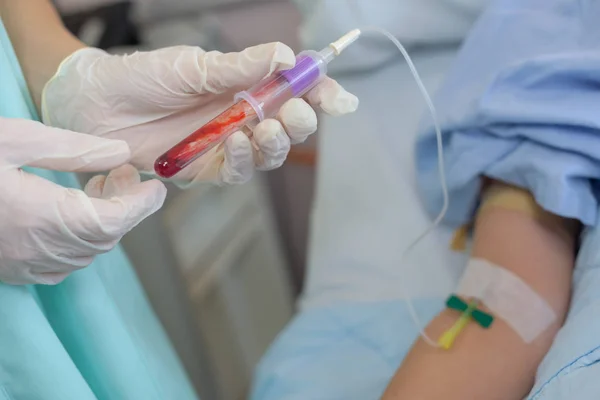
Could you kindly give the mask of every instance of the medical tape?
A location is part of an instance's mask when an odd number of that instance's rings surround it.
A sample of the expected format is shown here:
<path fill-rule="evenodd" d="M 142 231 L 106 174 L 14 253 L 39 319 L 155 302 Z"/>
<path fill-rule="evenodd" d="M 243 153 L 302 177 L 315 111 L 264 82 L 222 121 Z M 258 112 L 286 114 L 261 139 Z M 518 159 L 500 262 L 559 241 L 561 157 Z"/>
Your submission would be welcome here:
<path fill-rule="evenodd" d="M 458 287 L 457 294 L 466 297 L 479 299 L 494 315 L 504 320 L 526 343 L 530 343 L 550 326 L 558 318 L 555 312 L 546 301 L 517 276 L 504 268 L 495 265 L 483 259 L 475 259 L 469 261 Z"/>

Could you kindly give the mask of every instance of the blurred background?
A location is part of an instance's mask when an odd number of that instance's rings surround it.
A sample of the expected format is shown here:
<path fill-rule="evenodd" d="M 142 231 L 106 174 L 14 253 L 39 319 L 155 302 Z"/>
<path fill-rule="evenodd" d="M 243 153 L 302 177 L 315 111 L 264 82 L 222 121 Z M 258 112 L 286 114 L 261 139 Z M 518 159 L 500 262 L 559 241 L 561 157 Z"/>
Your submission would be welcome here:
<path fill-rule="evenodd" d="M 171 339 L 195 387 L 203 399 L 244 399 L 249 388 L 253 368 L 270 343 L 293 315 L 295 298 L 301 289 L 304 272 L 308 218 L 312 195 L 315 156 L 314 139 L 296 148 L 284 168 L 257 176 L 247 185 L 232 187 L 203 186 L 183 191 L 170 184 L 168 199 L 162 211 L 146 221 L 123 240 L 124 246 L 135 267 L 153 306 Z M 288 0 L 152 0 L 125 1 L 109 0 L 55 0 L 67 27 L 88 45 L 99 47 L 113 53 L 124 53 L 181 44 L 199 46 L 206 50 L 238 51 L 252 45 L 279 40 L 299 50 L 298 30 L 300 23 L 300 11 Z"/>
<path fill-rule="evenodd" d="M 328 70 L 362 100 L 358 113 L 341 118 L 322 118 L 319 131 L 304 144 L 294 146 L 283 168 L 256 176 L 248 185 L 229 187 L 200 186 L 183 192 L 171 184 L 165 207 L 124 238 L 123 244 L 153 305 L 201 398 L 211 400 L 240 400 L 248 397 L 256 365 L 282 329 L 289 326 L 257 371 L 253 399 L 282 399 L 284 392 L 297 394 L 314 388 L 317 397 L 307 394 L 293 398 L 350 398 L 377 398 L 394 368 L 382 354 L 397 354 L 399 331 L 413 324 L 400 314 L 403 302 L 373 316 L 361 305 L 387 304 L 388 300 L 404 301 L 397 282 L 408 279 L 411 296 L 445 297 L 458 277 L 463 257 L 447 249 L 453 231 L 439 228 L 412 252 L 411 269 L 398 268 L 404 248 L 432 222 L 423 209 L 415 188 L 413 145 L 424 103 L 411 74 L 396 48 L 386 39 L 366 36 L 349 48 Z M 282 41 L 297 51 L 307 48 L 320 49 L 352 28 L 374 25 L 390 30 L 409 50 L 429 92 L 434 91 L 454 59 L 462 41 L 488 0 L 54 0 L 68 28 L 86 43 L 118 54 L 182 44 L 228 52 L 265 42 Z M 356 360 L 373 360 L 377 368 L 361 369 Z M 388 329 L 385 324 L 398 320 L 398 325 Z M 406 334 L 407 347 L 415 334 Z"/>

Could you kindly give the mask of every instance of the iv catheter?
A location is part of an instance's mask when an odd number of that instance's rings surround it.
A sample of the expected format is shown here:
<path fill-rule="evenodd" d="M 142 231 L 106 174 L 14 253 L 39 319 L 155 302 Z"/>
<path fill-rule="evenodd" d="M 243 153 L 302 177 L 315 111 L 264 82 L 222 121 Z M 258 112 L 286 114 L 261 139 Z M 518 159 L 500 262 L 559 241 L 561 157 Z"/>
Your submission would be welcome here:
<path fill-rule="evenodd" d="M 155 173 L 164 178 L 172 177 L 199 157 L 227 139 L 234 132 L 247 130 L 254 127 L 262 120 L 275 116 L 283 104 L 291 98 L 303 96 L 318 84 L 327 71 L 327 64 L 337 56 L 360 36 L 361 31 L 357 29 L 349 32 L 319 52 L 310 50 L 299 53 L 296 58 L 296 64 L 293 68 L 279 72 L 261 81 L 250 89 L 237 93 L 234 97 L 235 103 L 227 109 L 184 139 L 158 158 L 154 165 Z"/>

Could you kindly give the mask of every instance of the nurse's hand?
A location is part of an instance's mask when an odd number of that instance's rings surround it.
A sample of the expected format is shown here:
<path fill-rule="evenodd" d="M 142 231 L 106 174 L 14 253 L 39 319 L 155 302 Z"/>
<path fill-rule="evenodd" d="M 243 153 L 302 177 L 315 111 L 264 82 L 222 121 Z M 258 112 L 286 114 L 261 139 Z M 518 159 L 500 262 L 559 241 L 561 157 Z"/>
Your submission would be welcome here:
<path fill-rule="evenodd" d="M 276 71 L 293 67 L 296 57 L 290 48 L 280 43 L 270 43 L 249 48 L 239 53 L 206 52 L 196 47 L 181 46 L 123 56 L 109 55 L 101 50 L 88 48 L 77 51 L 62 63 L 56 76 L 47 84 L 42 97 L 43 118 L 46 124 L 99 136 L 127 141 L 132 151 L 132 164 L 142 172 L 152 173 L 156 158 L 231 104 L 234 92 L 247 88 Z M 284 161 L 292 144 L 302 142 L 317 129 L 317 116 L 310 104 L 334 116 L 352 112 L 357 108 L 358 99 L 331 79 L 327 78 L 316 87 L 304 99 L 291 99 L 284 105 L 275 119 L 267 119 L 256 127 L 250 140 L 245 134 L 238 132 L 229 137 L 224 144 L 216 147 L 176 175 L 175 179 L 227 183 L 242 183 L 250 179 L 254 169 L 267 170 L 279 167 Z"/>
<path fill-rule="evenodd" d="M 96 255 L 109 251 L 118 243 L 122 236 L 161 206 L 167 192 L 161 181 L 153 180 L 142 183 L 129 177 L 123 185 L 119 179 L 116 184 L 103 184 L 104 193 L 92 189 L 89 197 L 83 191 L 65 188 L 20 169 L 25 166 L 64 171 L 103 171 L 118 167 L 130 159 L 130 150 L 125 142 L 100 138 L 45 126 L 41 123 L 25 120 L 0 118 L 0 255 L 0 282 L 11 284 L 57 284 L 71 272 L 89 265 Z M 116 171 L 121 174 L 126 166 Z"/>

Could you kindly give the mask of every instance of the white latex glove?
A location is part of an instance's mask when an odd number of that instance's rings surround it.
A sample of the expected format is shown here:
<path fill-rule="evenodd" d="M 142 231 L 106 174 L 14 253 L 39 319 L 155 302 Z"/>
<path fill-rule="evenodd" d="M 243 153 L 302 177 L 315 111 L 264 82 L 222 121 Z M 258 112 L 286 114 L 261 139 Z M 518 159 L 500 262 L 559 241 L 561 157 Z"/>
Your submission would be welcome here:
<path fill-rule="evenodd" d="M 42 97 L 43 118 L 47 124 L 99 136 L 127 141 L 132 152 L 132 164 L 142 172 L 153 173 L 153 164 L 157 157 L 211 119 L 231 104 L 235 92 L 249 87 L 275 71 L 292 67 L 296 57 L 290 48 L 280 43 L 270 43 L 249 48 L 239 53 L 206 52 L 196 47 L 180 46 L 122 56 L 110 55 L 100 50 L 90 48 L 79 50 L 63 62 L 56 76 L 47 84 Z M 318 128 L 315 111 L 303 99 L 292 99 L 282 107 L 276 119 L 267 119 L 256 127 L 251 138 L 240 132 L 231 135 L 223 145 L 214 148 L 174 177 L 181 180 L 211 181 L 218 183 L 242 183 L 250 179 L 255 168 L 265 170 L 276 168 L 284 162 L 292 143 L 302 142 Z M 307 101 L 334 116 L 355 111 L 359 100 L 328 77 L 307 95 Z"/>
<path fill-rule="evenodd" d="M 0 282 L 12 284 L 57 284 L 71 272 L 89 265 L 96 255 L 109 251 L 118 243 L 121 237 L 162 205 L 167 191 L 160 181 L 155 180 L 129 186 L 126 190 L 116 190 L 101 199 L 90 198 L 81 190 L 67 189 L 42 178 L 23 171 L 20 167 L 27 166 L 63 171 L 103 171 L 118 167 L 130 159 L 130 150 L 125 142 L 105 139 L 45 126 L 41 123 L 25 120 L 0 118 L 0 233 Z"/>

